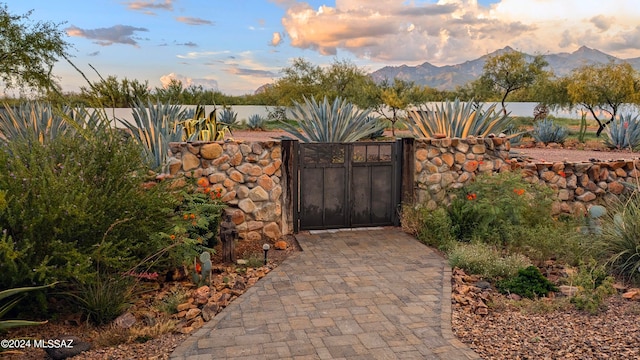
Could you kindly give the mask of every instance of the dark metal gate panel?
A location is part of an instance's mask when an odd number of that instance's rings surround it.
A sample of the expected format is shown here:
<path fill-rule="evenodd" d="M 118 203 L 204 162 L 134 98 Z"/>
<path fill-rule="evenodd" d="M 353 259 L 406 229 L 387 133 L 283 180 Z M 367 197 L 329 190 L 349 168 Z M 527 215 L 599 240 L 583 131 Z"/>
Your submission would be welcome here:
<path fill-rule="evenodd" d="M 330 144 L 324 143 L 300 144 L 299 217 L 299 228 L 303 230 L 371 226 L 396 225 L 396 207 L 399 202 L 399 178 L 398 143 L 372 142 L 368 143 Z"/>

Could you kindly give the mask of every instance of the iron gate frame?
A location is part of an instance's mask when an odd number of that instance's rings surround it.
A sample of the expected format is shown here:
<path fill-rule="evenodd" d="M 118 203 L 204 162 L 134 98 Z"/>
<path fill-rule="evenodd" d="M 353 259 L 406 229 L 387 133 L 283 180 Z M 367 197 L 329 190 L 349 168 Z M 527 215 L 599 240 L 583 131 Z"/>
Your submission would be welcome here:
<path fill-rule="evenodd" d="M 293 185 L 292 200 L 294 206 L 293 217 L 293 229 L 296 234 L 301 230 L 331 229 L 376 226 L 399 226 L 399 216 L 398 212 L 401 201 L 403 140 L 389 142 L 372 141 L 351 143 L 301 143 L 293 140 L 293 151 L 294 155 L 292 185 Z M 342 224 L 327 225 L 325 221 L 326 212 L 323 212 L 322 224 L 317 226 L 307 226 L 302 222 L 304 214 L 302 203 L 303 199 L 302 189 L 303 171 L 316 168 L 344 168 L 344 188 L 345 190 L 342 199 L 344 206 Z M 388 207 L 390 214 L 388 221 L 380 222 L 354 223 L 354 211 L 355 196 L 354 169 L 365 168 L 371 173 L 377 167 L 391 168 L 390 183 L 388 189 L 390 196 Z M 312 166 L 305 162 L 305 147 L 319 147 L 320 145 L 328 149 L 328 153 L 333 154 L 333 148 L 344 148 L 344 163 L 325 163 L 321 166 L 317 163 Z M 380 146 L 390 146 L 391 152 L 389 161 L 369 161 L 366 157 L 364 161 L 353 161 L 354 148 L 364 146 L 366 150 L 371 145 L 378 147 L 378 156 L 380 157 Z M 367 178 L 372 182 L 372 175 Z M 373 190 L 369 183 L 369 191 Z M 369 201 L 373 200 L 371 195 Z"/>

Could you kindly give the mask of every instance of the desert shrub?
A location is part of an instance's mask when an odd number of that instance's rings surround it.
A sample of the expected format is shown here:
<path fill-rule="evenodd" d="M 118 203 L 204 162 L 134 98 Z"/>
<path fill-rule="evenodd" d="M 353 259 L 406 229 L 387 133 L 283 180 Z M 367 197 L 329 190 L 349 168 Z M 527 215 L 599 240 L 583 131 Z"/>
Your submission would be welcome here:
<path fill-rule="evenodd" d="M 469 244 L 455 244 L 447 253 L 450 266 L 460 268 L 471 274 L 479 275 L 486 279 L 493 280 L 515 276 L 519 270 L 525 268 L 531 264 L 529 260 L 524 256 L 519 254 L 512 254 L 504 255 L 494 247 L 490 245 L 482 243 L 473 243 Z"/>
<path fill-rule="evenodd" d="M 482 174 L 476 177 L 475 181 L 456 191 L 455 196 L 448 208 L 448 214 L 451 220 L 451 229 L 457 240 L 467 242 L 473 239 L 488 243 L 507 245 L 514 241 L 512 227 L 534 227 L 552 223 L 551 211 L 552 195 L 549 189 L 540 185 L 528 183 L 519 174 L 507 173 L 499 174 Z"/>
<path fill-rule="evenodd" d="M 604 309 L 604 301 L 611 295 L 615 294 L 616 290 L 613 286 L 614 280 L 607 272 L 605 268 L 594 261 L 587 264 L 581 264 L 578 269 L 577 273 L 570 277 L 569 282 L 571 285 L 576 286 L 578 290 L 571 300 L 575 307 L 580 310 L 586 311 L 592 314 L 595 314 Z"/>
<path fill-rule="evenodd" d="M 607 136 L 605 140 L 605 144 L 608 148 L 638 150 L 640 147 L 640 120 L 637 115 L 633 116 L 630 114 L 624 114 L 618 119 L 613 120 L 607 127 L 605 130 Z"/>
<path fill-rule="evenodd" d="M 545 144 L 552 143 L 563 143 L 569 135 L 569 131 L 567 127 L 557 125 L 551 120 L 547 119 L 543 119 L 535 123 L 533 129 L 530 133 L 532 137 L 537 141 L 535 142 L 541 142 Z"/>
<path fill-rule="evenodd" d="M 0 213 L 0 227 L 8 232 L 0 247 L 0 269 L 4 273 L 0 280 L 0 288 L 34 285 L 59 280 L 81 279 L 95 272 L 97 263 L 104 270 L 125 271 L 137 261 L 165 246 L 166 242 L 151 240 L 149 235 L 168 228 L 167 215 L 176 204 L 162 183 L 145 190 L 141 185 L 146 179 L 146 163 L 138 145 L 106 133 L 87 139 L 72 135 L 60 135 L 42 144 L 33 138 L 17 139 L 9 142 L 0 149 L 0 189 L 6 192 L 7 208 Z"/>
<path fill-rule="evenodd" d="M 455 239 L 451 232 L 451 221 L 445 208 L 440 207 L 434 210 L 430 210 L 425 207 L 420 207 L 416 208 L 410 207 L 404 207 L 402 214 L 402 220 L 403 228 L 417 237 L 417 239 L 429 246 L 433 246 L 442 250 L 446 250 Z"/>
<path fill-rule="evenodd" d="M 512 293 L 531 299 L 538 297 L 545 296 L 550 292 L 558 291 L 555 285 L 545 278 L 538 268 L 534 266 L 530 266 L 519 270 L 517 276 L 501 280 L 496 283 L 496 287 L 500 292 L 505 294 Z"/>
<path fill-rule="evenodd" d="M 598 239 L 594 244 L 594 253 L 603 261 L 610 266 L 613 273 L 631 281 L 640 282 L 640 193 L 636 189 L 628 198 L 609 203 L 607 212 L 602 217 L 602 232 Z"/>
<path fill-rule="evenodd" d="M 525 255 L 535 263 L 540 264 L 549 259 L 555 259 L 563 263 L 575 265 L 586 255 L 585 249 L 583 247 L 581 241 L 585 240 L 581 234 L 575 231 L 578 221 L 570 216 L 565 219 L 556 219 L 551 222 L 529 226 L 513 226 L 508 228 L 509 233 L 507 237 L 510 239 L 507 249 Z"/>

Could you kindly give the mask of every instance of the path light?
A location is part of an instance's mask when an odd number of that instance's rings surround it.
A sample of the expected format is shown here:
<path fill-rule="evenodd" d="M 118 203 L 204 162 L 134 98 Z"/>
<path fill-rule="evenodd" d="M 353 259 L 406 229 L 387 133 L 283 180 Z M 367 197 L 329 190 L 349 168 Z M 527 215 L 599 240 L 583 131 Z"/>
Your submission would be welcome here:
<path fill-rule="evenodd" d="M 267 254 L 270 248 L 270 245 L 267 243 L 266 242 L 263 246 L 264 254 L 264 265 L 267 265 Z"/>

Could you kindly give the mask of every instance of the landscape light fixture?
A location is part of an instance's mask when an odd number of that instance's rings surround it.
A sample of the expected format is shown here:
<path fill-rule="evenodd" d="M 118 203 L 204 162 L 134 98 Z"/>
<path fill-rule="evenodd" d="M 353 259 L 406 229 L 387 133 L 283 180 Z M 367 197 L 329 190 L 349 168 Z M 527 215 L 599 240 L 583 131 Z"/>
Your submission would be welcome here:
<path fill-rule="evenodd" d="M 264 265 L 267 265 L 267 254 L 270 248 L 270 245 L 267 243 L 266 242 L 263 246 L 264 254 Z"/>

